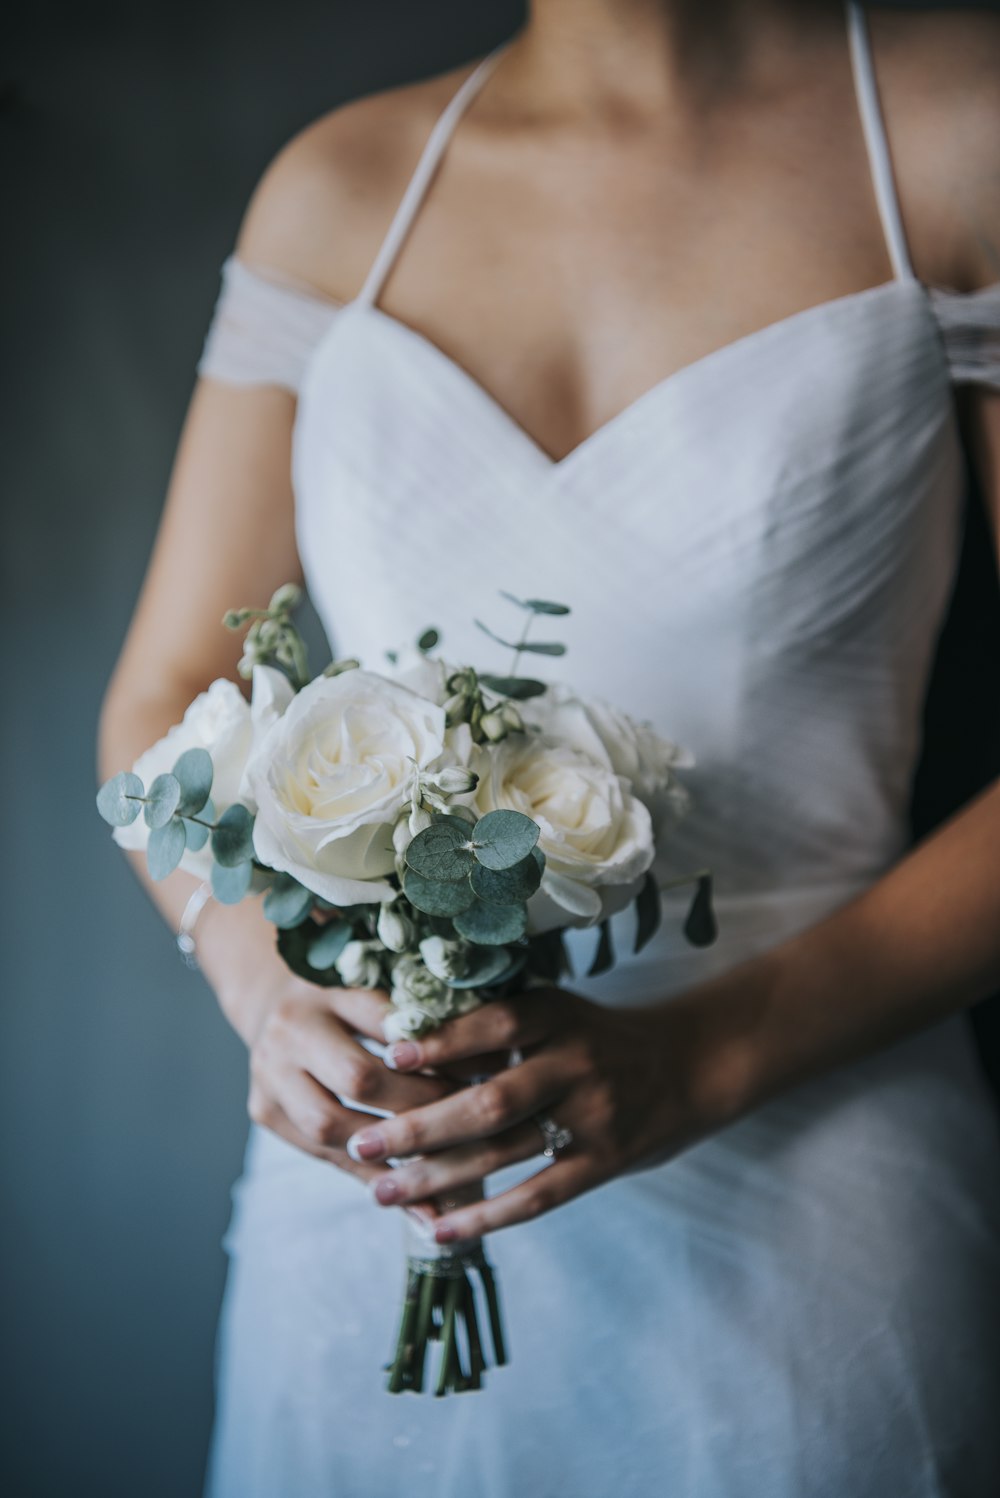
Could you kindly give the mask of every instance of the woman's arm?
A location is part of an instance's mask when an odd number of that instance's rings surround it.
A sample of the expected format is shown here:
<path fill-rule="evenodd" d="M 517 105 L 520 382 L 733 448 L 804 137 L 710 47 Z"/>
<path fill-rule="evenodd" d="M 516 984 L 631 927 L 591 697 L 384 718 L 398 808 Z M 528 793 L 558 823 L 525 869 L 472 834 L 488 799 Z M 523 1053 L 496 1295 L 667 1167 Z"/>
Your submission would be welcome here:
<path fill-rule="evenodd" d="M 158 534 L 136 609 L 103 701 L 98 742 L 98 779 L 127 768 L 181 716 L 191 700 L 218 676 L 236 679 L 240 642 L 221 622 L 227 609 L 266 600 L 281 583 L 302 578 L 296 545 L 290 469 L 295 397 L 277 385 L 234 386 L 209 378 L 198 381 L 183 428 Z M 321 988 L 293 976 L 277 953 L 274 926 L 264 917 L 259 898 L 233 906 L 209 902 L 197 924 L 199 962 L 229 1022 L 249 1047 L 250 1077 L 250 1116 L 312 1154 L 369 1179 L 384 1167 L 359 1167 L 342 1150 L 347 1135 L 370 1117 L 342 1100 L 391 1111 L 443 1098 L 454 1084 L 426 1078 L 395 1077 L 357 1041 L 356 1032 L 380 1039 L 386 995 Z M 301 255 L 329 217 L 338 216 L 347 265 L 364 254 L 365 244 L 347 249 L 346 212 L 333 216 L 332 197 L 346 192 L 312 134 L 278 158 L 256 195 L 236 249 L 240 257 L 302 278 L 305 266 L 289 260 L 283 243 L 290 223 L 299 222 L 292 239 Z M 127 854 L 137 876 L 173 931 L 198 880 L 180 869 L 161 882 L 150 880 L 143 853 Z M 339 156 L 351 182 L 365 163 L 350 152 L 357 125 L 349 123 Z M 324 151 L 332 149 L 328 129 L 321 138 Z M 329 196 L 322 198 L 317 182 L 327 183 Z"/>

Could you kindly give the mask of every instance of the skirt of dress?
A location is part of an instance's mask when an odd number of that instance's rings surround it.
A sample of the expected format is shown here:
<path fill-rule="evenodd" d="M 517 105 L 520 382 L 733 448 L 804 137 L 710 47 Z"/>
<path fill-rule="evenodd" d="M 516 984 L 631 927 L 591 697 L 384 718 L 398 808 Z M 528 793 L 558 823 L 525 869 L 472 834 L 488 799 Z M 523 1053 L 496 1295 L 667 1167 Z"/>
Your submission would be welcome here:
<path fill-rule="evenodd" d="M 398 1210 L 379 1208 L 356 1181 L 253 1126 L 225 1245 L 231 1260 L 217 1344 L 217 1414 L 205 1498 L 651 1498 L 993 1498 L 1000 1466 L 1000 1140 L 995 1102 L 983 1078 L 965 1019 L 959 1017 L 792 1091 L 673 1160 L 630 1173 L 530 1223 L 492 1235 L 486 1245 L 500 1278 L 512 1362 L 488 1371 L 482 1391 L 445 1397 L 387 1393 L 383 1368 L 391 1352 L 403 1279 L 403 1225 Z M 538 1159 L 491 1176 L 490 1195 L 545 1167 Z"/>

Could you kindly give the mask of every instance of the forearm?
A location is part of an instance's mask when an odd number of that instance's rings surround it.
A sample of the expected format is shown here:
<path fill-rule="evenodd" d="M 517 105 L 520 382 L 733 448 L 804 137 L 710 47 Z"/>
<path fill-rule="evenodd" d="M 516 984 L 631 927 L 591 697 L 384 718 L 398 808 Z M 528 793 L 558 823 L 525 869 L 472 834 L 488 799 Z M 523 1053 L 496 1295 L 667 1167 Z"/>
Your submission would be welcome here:
<path fill-rule="evenodd" d="M 231 907 L 210 900 L 198 918 L 196 933 L 198 963 L 231 1025 L 248 1045 L 256 1033 L 268 1002 L 280 979 L 289 975 L 276 949 L 275 927 L 263 914 L 260 898 L 249 898 Z M 102 716 L 98 748 L 98 781 L 103 781 L 129 765 L 174 722 L 180 719 L 188 700 L 170 697 L 147 703 L 110 701 Z M 142 886 L 172 932 L 176 932 L 186 904 L 202 880 L 180 868 L 163 881 L 153 881 L 149 874 L 144 851 L 123 851 Z"/>
<path fill-rule="evenodd" d="M 1000 884 L 996 877 L 1000 839 L 1000 784 L 996 783 L 906 856 L 864 894 L 812 928 L 685 996 L 704 1058 L 706 1107 L 722 1118 L 733 1117 L 796 1082 L 873 1051 L 963 1009 L 1000 985 Z"/>

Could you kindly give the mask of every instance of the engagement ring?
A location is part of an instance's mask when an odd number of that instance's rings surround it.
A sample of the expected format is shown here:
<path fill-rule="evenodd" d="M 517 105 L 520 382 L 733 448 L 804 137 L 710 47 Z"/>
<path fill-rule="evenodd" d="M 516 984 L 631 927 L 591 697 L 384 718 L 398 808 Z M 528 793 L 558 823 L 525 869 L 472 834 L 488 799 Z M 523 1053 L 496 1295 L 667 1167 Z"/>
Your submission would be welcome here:
<path fill-rule="evenodd" d="M 548 1116 L 536 1114 L 534 1120 L 541 1131 L 545 1142 L 542 1152 L 545 1157 L 552 1159 L 571 1144 L 574 1136 L 571 1130 L 567 1127 L 560 1126 L 555 1120 Z"/>

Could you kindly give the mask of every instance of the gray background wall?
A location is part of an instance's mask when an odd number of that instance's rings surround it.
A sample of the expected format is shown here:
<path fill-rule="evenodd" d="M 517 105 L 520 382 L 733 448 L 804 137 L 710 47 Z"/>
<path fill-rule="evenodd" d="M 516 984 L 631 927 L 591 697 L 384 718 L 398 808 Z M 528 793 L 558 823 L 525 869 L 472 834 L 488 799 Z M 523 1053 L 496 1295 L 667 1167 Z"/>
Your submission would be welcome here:
<path fill-rule="evenodd" d="M 245 1135 L 245 1058 L 201 980 L 181 969 L 170 940 L 93 811 L 94 743 L 99 702 L 142 578 L 218 277 L 247 198 L 264 165 L 295 129 L 347 97 L 462 63 L 512 31 L 522 12 L 516 1 L 288 0 L 284 2 L 40 5 L 22 11 L 0 86 L 0 135 L 5 366 L 2 402 L 4 730 L 0 737 L 0 786 L 3 790 L 0 1111 L 4 1182 L 2 1303 L 5 1350 L 1 1482 L 12 1498 L 182 1498 L 198 1494 L 211 1415 L 212 1346 L 225 1266 L 220 1244 Z M 919 781 L 918 820 L 926 826 L 998 765 L 996 712 L 967 684 L 994 681 L 998 636 L 994 582 L 983 532 L 977 531 L 931 704 L 930 757 Z"/>

